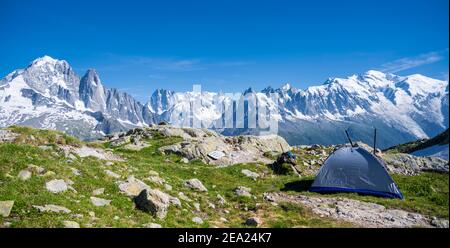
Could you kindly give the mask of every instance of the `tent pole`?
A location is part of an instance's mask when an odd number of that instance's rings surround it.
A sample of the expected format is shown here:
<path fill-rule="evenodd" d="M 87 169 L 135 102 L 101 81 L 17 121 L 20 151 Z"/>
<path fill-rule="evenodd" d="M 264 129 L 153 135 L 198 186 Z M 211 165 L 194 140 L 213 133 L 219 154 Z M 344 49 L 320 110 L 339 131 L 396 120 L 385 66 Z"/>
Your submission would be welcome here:
<path fill-rule="evenodd" d="M 375 127 L 374 132 L 374 139 L 373 152 L 374 156 L 376 153 L 376 142 L 377 130 Z"/>
<path fill-rule="evenodd" d="M 345 131 L 346 135 L 351 145 L 352 148 L 353 146 L 353 144 L 347 131 L 346 129 Z"/>

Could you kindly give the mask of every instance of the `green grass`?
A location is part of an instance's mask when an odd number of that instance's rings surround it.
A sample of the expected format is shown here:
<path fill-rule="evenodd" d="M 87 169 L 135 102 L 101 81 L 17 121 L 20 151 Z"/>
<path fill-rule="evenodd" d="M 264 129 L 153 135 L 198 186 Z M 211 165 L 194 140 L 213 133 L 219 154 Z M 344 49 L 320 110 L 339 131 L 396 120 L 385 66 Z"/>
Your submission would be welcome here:
<path fill-rule="evenodd" d="M 391 175 L 400 188 L 400 190 L 404 196 L 404 200 L 378 197 L 353 193 L 318 194 L 307 191 L 310 185 L 312 184 L 314 177 L 306 177 L 301 180 L 296 180 L 287 184 L 284 190 L 291 194 L 296 194 L 299 192 L 306 195 L 318 195 L 326 197 L 335 197 L 339 196 L 364 201 L 377 203 L 389 208 L 403 209 L 404 210 L 420 213 L 425 215 L 445 218 L 449 218 L 449 178 L 448 174 L 426 172 L 415 176 Z"/>
<path fill-rule="evenodd" d="M 109 166 L 103 161 L 93 158 L 81 158 L 71 161 L 56 149 L 44 150 L 34 146 L 38 144 L 64 144 L 81 145 L 80 141 L 58 132 L 16 127 L 11 128 L 22 135 L 19 143 L 0 143 L 0 200 L 14 200 L 15 204 L 9 217 L 0 217 L 0 224 L 7 221 L 12 223 L 12 227 L 61 227 L 64 220 L 72 220 L 80 223 L 82 227 L 140 227 L 151 222 L 162 224 L 163 227 L 245 227 L 243 223 L 247 217 L 256 216 L 262 218 L 264 227 L 348 227 L 352 224 L 325 218 L 321 218 L 299 205 L 285 203 L 275 206 L 261 198 L 263 193 L 283 191 L 289 194 L 297 194 L 318 195 L 307 191 L 314 177 L 306 177 L 300 180 L 294 174 L 276 175 L 266 165 L 258 164 L 239 164 L 223 168 L 207 165 L 199 161 L 192 161 L 186 164 L 180 162 L 181 157 L 174 155 L 164 155 L 157 151 L 159 147 L 180 141 L 180 138 L 167 138 L 157 135 L 146 141 L 152 145 L 139 151 L 126 150 L 122 147 L 112 148 L 114 152 L 127 160 Z M 417 176 L 393 176 L 405 196 L 405 200 L 388 199 L 352 194 L 322 195 L 327 198 L 338 195 L 360 200 L 375 202 L 389 207 L 404 209 L 430 215 L 448 218 L 448 174 L 423 173 Z M 122 175 L 123 180 L 130 175 L 142 180 L 153 188 L 158 188 L 173 196 L 182 191 L 192 202 L 181 201 L 182 207 L 171 206 L 165 220 L 156 219 L 150 214 L 135 209 L 132 199 L 120 193 L 116 183 L 117 179 L 112 179 L 104 173 L 105 168 Z M 45 182 L 55 178 L 60 179 L 71 179 L 77 192 L 71 190 L 56 195 L 45 190 Z M 24 182 L 17 179 L 17 175 L 20 170 L 27 168 L 29 164 L 41 166 L 48 171 L 54 171 L 55 175 L 47 177 L 35 175 L 29 180 Z M 45 204 L 54 204 L 64 206 L 72 210 L 71 214 L 47 213 L 40 213 L 31 206 Z M 97 197 L 113 200 L 110 206 L 96 207 L 90 203 L 91 192 L 98 188 L 105 188 L 105 194 Z M 208 192 L 201 193 L 193 191 L 183 186 L 184 179 L 198 178 L 208 188 Z M 162 186 L 146 180 L 151 171 L 155 171 L 173 188 L 170 192 Z M 239 186 L 249 187 L 254 198 L 238 197 L 232 191 Z M 258 172 L 262 177 L 255 181 L 240 173 L 243 168 Z M 220 206 L 217 201 L 217 194 L 224 196 L 227 201 L 226 205 Z M 201 217 L 205 222 L 199 226 L 190 220 L 195 216 Z M 200 203 L 201 213 L 195 213 L 193 205 L 194 201 Z M 73 175 L 71 168 L 75 168 L 82 172 L 81 176 Z M 302 159 L 309 157 L 316 159 L 314 155 L 303 154 Z M 109 147 L 109 144 L 96 143 L 95 146 Z M 216 205 L 215 209 L 208 207 L 209 202 Z M 33 142 L 29 141 L 29 134 L 34 136 Z M 95 212 L 95 218 L 90 217 L 90 212 Z M 220 221 L 221 217 L 227 218 L 227 222 Z M 74 215 L 83 215 L 78 218 Z"/>

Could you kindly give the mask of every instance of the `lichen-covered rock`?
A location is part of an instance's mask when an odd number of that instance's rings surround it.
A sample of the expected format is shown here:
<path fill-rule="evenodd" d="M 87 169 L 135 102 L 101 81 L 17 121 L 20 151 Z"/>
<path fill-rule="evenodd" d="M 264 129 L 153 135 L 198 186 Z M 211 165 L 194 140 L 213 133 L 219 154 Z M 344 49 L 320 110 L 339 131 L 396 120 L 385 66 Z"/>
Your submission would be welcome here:
<path fill-rule="evenodd" d="M 46 183 L 46 189 L 51 192 L 54 193 L 60 193 L 65 191 L 68 189 L 68 185 L 67 184 L 64 180 L 60 179 L 55 179 Z"/>
<path fill-rule="evenodd" d="M 442 227 L 445 225 L 445 220 L 435 218 L 431 219 L 428 217 L 420 214 L 397 209 L 393 209 L 387 208 L 379 204 L 355 200 L 342 197 L 323 197 L 300 195 L 290 195 L 283 193 L 264 193 L 264 200 L 277 203 L 286 202 L 300 204 L 310 209 L 315 214 L 322 217 L 329 217 L 353 223 L 362 227 L 430 227 L 437 226 Z M 442 223 L 444 223 L 442 226 L 438 226 Z"/>
<path fill-rule="evenodd" d="M 70 212 L 72 211 L 65 207 L 51 204 L 46 205 L 42 206 L 37 205 L 33 205 L 33 207 L 37 209 L 41 212 L 47 212 L 64 213 L 72 213 Z"/>
<path fill-rule="evenodd" d="M 184 183 L 184 186 L 200 192 L 206 192 L 208 191 L 206 187 L 203 185 L 201 181 L 195 178 L 193 179 L 186 180 Z"/>
<path fill-rule="evenodd" d="M 103 188 L 100 188 L 93 190 L 92 193 L 94 196 L 100 195 L 104 193 L 105 189 Z"/>
<path fill-rule="evenodd" d="M 14 204 L 14 201 L 0 201 L 0 216 L 7 217 L 9 216 L 12 208 Z"/>
<path fill-rule="evenodd" d="M 267 152 L 280 152 L 291 149 L 288 143 L 281 137 L 276 135 L 256 136 L 247 135 L 234 137 L 227 137 L 209 130 L 202 129 L 180 128 L 166 126 L 162 128 L 160 126 L 155 130 L 166 136 L 178 136 L 183 138 L 183 141 L 172 145 L 161 147 L 159 150 L 163 153 L 173 153 L 178 154 L 189 160 L 196 159 L 202 160 L 203 162 L 215 165 L 224 166 L 240 163 L 250 163 L 255 162 L 268 163 L 273 162 L 263 155 Z M 226 155 L 216 159 L 208 155 L 216 150 Z"/>
<path fill-rule="evenodd" d="M 110 204 L 111 200 L 104 199 L 102 198 L 94 197 L 90 197 L 91 203 L 95 206 L 105 206 Z"/>
<path fill-rule="evenodd" d="M 238 186 L 240 187 L 237 187 L 234 191 L 238 196 L 251 197 L 251 188 L 246 187 L 242 186 Z"/>
<path fill-rule="evenodd" d="M 118 178 L 122 178 L 120 177 L 122 176 L 110 170 L 104 170 L 105 174 L 110 177 L 118 179 Z"/>
<path fill-rule="evenodd" d="M 145 189 L 141 191 L 139 195 L 134 198 L 135 203 L 137 208 L 144 211 L 149 212 L 156 217 L 160 219 L 164 219 L 166 217 L 168 209 L 171 203 L 171 196 L 161 191 L 156 189 L 152 189 L 148 190 Z"/>
<path fill-rule="evenodd" d="M 146 184 L 140 180 L 135 178 L 134 176 L 129 176 L 126 181 L 124 181 L 118 182 L 118 186 L 120 191 L 128 195 L 129 196 L 136 196 L 140 194 L 144 189 L 148 191 L 150 190 L 150 187 Z"/>
<path fill-rule="evenodd" d="M 6 129 L 0 129 L 0 142 L 11 142 L 15 140 L 18 135 L 18 134 L 13 132 L 13 131 Z"/>
<path fill-rule="evenodd" d="M 74 221 L 63 221 L 64 228 L 80 228 L 80 227 L 79 223 L 78 223 Z"/>
<path fill-rule="evenodd" d="M 382 156 L 386 164 L 388 171 L 392 173 L 407 175 L 414 175 L 424 171 L 444 172 L 449 173 L 449 166 L 448 161 L 435 157 L 419 157 L 408 154 L 401 153 L 389 154 L 387 153 Z"/>
<path fill-rule="evenodd" d="M 193 217 L 192 220 L 194 223 L 199 224 L 203 224 L 203 220 L 199 217 Z"/>
<path fill-rule="evenodd" d="M 258 178 L 260 175 L 258 173 L 251 171 L 247 169 L 244 169 L 240 172 L 246 176 L 251 178 L 254 179 Z"/>
<path fill-rule="evenodd" d="M 31 178 L 32 174 L 29 170 L 21 170 L 18 174 L 18 178 L 23 181 L 25 181 Z"/>

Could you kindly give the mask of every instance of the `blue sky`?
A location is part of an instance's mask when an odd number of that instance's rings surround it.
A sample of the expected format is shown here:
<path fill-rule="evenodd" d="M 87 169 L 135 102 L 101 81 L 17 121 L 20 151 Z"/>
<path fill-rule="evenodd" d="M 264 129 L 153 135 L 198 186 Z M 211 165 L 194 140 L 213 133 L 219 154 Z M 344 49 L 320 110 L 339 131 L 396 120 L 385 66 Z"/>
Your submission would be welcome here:
<path fill-rule="evenodd" d="M 231 92 L 241 91 L 250 86 L 256 89 L 261 89 L 269 85 L 276 87 L 288 82 L 299 88 L 320 84 L 329 77 L 342 77 L 374 69 L 394 72 L 400 75 L 419 73 L 441 79 L 448 79 L 448 17 L 448 0 L 371 0 L 265 1 L 201 0 L 179 1 L 98 1 L 0 0 L 0 78 L 15 69 L 24 67 L 37 57 L 45 55 L 67 60 L 81 76 L 89 68 L 96 68 L 106 86 L 122 89 L 144 102 L 157 87 L 181 91 L 190 90 L 193 83 L 201 83 L 204 90 Z"/>

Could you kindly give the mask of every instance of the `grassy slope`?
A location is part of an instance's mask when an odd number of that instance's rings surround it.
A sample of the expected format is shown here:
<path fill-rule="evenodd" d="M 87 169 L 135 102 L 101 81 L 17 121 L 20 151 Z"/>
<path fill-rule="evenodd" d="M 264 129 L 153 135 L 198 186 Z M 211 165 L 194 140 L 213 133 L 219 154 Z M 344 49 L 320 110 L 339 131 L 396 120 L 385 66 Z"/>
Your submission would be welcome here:
<path fill-rule="evenodd" d="M 406 143 L 391 147 L 386 149 L 385 152 L 390 152 L 395 153 L 399 152 L 404 153 L 411 153 L 415 151 L 421 150 L 435 145 L 441 145 L 448 144 L 449 142 L 449 129 L 446 129 L 445 131 L 438 135 L 430 139 L 423 139 Z"/>
<path fill-rule="evenodd" d="M 62 134 L 47 131 L 43 132 L 30 129 L 15 130 L 35 137 L 31 142 L 24 138 L 23 144 L 0 144 L 0 200 L 16 200 L 9 218 L 0 217 L 0 224 L 5 221 L 12 222 L 12 227 L 61 227 L 64 220 L 75 220 L 83 226 L 106 227 L 140 227 L 144 224 L 152 222 L 159 223 L 164 227 L 198 227 L 225 226 L 242 227 L 246 217 L 257 215 L 264 221 L 263 226 L 278 227 L 332 227 L 351 226 L 350 224 L 313 215 L 309 210 L 297 205 L 285 204 L 274 206 L 262 199 L 262 192 L 283 190 L 290 194 L 297 194 L 300 190 L 303 194 L 316 195 L 306 191 L 308 186 L 312 182 L 312 178 L 305 178 L 299 181 L 295 175 L 275 175 L 265 165 L 249 164 L 219 168 L 194 161 L 187 164 L 181 163 L 176 155 L 164 156 L 157 152 L 158 147 L 176 142 L 178 138 L 166 138 L 158 137 L 147 141 L 153 145 L 136 152 L 115 147 L 114 152 L 126 158 L 125 162 L 116 162 L 111 166 L 105 166 L 106 162 L 92 158 L 79 158 L 71 162 L 61 154 L 51 150 L 43 150 L 35 146 L 50 143 L 67 143 L 77 145 L 82 143 Z M 339 194 L 347 197 L 376 202 L 387 206 L 405 209 L 442 217 L 448 217 L 448 175 L 425 173 L 418 176 L 410 177 L 394 176 L 406 198 L 404 201 L 351 194 Z M 178 192 L 183 192 L 194 201 L 189 203 L 182 200 L 182 207 L 171 206 L 165 220 L 155 219 L 149 214 L 135 209 L 132 200 L 119 192 L 115 180 L 104 174 L 104 169 L 109 169 L 123 176 L 124 180 L 129 174 L 142 179 L 152 187 L 160 189 L 176 197 Z M 45 182 L 54 178 L 72 180 L 77 193 L 69 191 L 59 194 L 49 193 L 45 188 Z M 34 175 L 30 180 L 23 182 L 17 179 L 18 172 L 30 164 L 42 166 L 48 171 L 54 171 L 55 175 L 46 177 Z M 40 213 L 31 206 L 45 204 L 55 204 L 64 206 L 72 210 L 72 214 Z M 111 206 L 95 207 L 90 202 L 91 191 L 97 188 L 105 188 L 105 194 L 98 197 L 112 200 Z M 197 193 L 183 187 L 183 180 L 197 177 L 210 190 L 205 193 Z M 150 170 L 157 171 L 173 188 L 172 192 L 165 190 L 163 186 L 146 181 Z M 246 186 L 252 188 L 252 193 L 257 199 L 236 196 L 232 190 L 238 186 Z M 263 174 L 262 178 L 255 181 L 244 176 L 240 171 L 244 168 Z M 217 194 L 224 196 L 229 203 L 225 206 L 219 206 L 216 201 Z M 195 216 L 200 216 L 206 221 L 199 226 L 190 220 Z M 193 214 L 193 202 L 199 202 L 201 206 L 201 213 Z M 81 170 L 82 176 L 75 176 L 70 168 Z M 216 209 L 208 208 L 208 202 L 216 204 Z M 95 212 L 96 219 L 90 217 L 89 212 Z M 83 218 L 75 218 L 73 214 L 82 214 Z M 228 222 L 219 221 L 221 217 L 227 218 Z M 34 144 L 28 146 L 27 141 Z"/>

